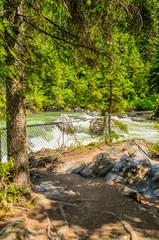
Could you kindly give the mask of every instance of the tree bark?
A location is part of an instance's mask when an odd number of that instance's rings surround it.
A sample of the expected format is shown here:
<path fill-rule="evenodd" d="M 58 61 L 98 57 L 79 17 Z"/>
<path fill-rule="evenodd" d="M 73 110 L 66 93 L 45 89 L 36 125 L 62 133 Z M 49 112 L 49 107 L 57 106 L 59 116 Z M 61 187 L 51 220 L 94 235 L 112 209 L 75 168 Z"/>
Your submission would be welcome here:
<path fill-rule="evenodd" d="M 10 70 L 6 79 L 6 88 L 7 110 L 7 139 L 8 157 L 15 160 L 15 166 L 13 171 L 14 181 L 19 187 L 24 186 L 28 186 L 29 182 L 29 176 L 28 153 L 28 149 L 26 129 L 25 103 L 23 84 L 24 85 L 24 71 L 21 61 L 23 54 L 23 45 L 22 41 L 24 32 L 23 31 L 23 0 L 7 0 L 4 7 L 6 11 L 5 17 L 9 24 L 9 28 L 11 32 L 6 29 L 5 35 L 7 56 L 6 62 L 8 66 L 13 68 L 14 71 Z M 15 51 L 13 56 L 12 51 Z"/>
<path fill-rule="evenodd" d="M 109 130 L 109 134 L 111 134 L 111 120 L 112 106 L 112 80 L 110 80 L 110 86 L 109 84 L 110 90 L 109 95 L 110 93 L 109 102 L 109 117 L 108 122 Z"/>

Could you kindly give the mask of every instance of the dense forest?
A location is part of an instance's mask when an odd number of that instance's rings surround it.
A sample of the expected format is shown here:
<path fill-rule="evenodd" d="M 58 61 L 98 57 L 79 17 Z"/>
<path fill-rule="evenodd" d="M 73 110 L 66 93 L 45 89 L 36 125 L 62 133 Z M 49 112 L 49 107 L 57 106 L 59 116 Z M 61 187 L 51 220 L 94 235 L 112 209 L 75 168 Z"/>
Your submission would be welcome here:
<path fill-rule="evenodd" d="M 6 13 L 4 7 L 5 1 L 0 0 L 0 5 L 0 77 L 0 115 L 2 119 L 6 114 L 6 90 L 5 79 L 9 76 L 14 75 L 15 68 L 8 63 L 7 58 L 8 48 L 12 56 L 22 63 L 23 68 L 24 80 L 23 94 L 26 99 L 26 108 L 35 111 L 43 110 L 47 111 L 52 110 L 69 110 L 78 107 L 92 110 L 105 111 L 107 110 L 115 112 L 128 111 L 132 109 L 139 110 L 156 110 L 159 103 L 159 19 L 159 4 L 157 0 L 105 1 L 47 1 L 25 1 L 23 9 L 24 13 L 23 24 L 24 29 L 23 44 L 23 54 L 8 46 L 6 39 L 6 35 L 13 38 L 15 25 L 11 26 L 4 16 Z"/>

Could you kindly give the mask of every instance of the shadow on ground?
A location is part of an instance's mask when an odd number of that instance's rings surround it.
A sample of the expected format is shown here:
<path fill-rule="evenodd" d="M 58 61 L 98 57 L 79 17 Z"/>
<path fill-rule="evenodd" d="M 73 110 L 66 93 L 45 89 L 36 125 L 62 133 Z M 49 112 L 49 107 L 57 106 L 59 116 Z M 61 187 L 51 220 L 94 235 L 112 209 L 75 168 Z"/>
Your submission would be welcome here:
<path fill-rule="evenodd" d="M 80 239 L 78 240 L 87 239 L 91 240 L 100 239 L 122 239 L 122 237 L 128 235 L 121 222 L 117 217 L 112 215 L 111 213 L 115 214 L 130 224 L 137 235 L 138 239 L 152 239 L 159 240 L 159 225 L 156 223 L 157 219 L 151 212 L 144 208 L 150 204 L 143 197 L 142 206 L 131 199 L 122 196 L 121 185 L 107 184 L 104 178 L 84 178 L 79 175 L 73 174 L 59 174 L 54 171 L 52 171 L 51 167 L 46 170 L 41 171 L 40 177 L 37 182 L 38 185 L 42 181 L 53 181 L 55 185 L 67 186 L 67 188 L 79 193 L 80 194 L 78 198 L 65 199 L 55 199 L 64 203 L 64 209 L 70 229 L 73 232 L 72 236 L 67 233 L 66 239 Z M 59 204 L 54 202 L 50 205 L 40 206 L 29 212 L 27 216 L 28 220 L 36 220 L 42 228 L 46 228 L 47 224 L 47 220 L 46 216 L 48 216 L 50 220 L 52 228 L 52 231 L 57 232 L 64 224 L 64 220 L 58 208 Z M 157 200 L 152 200 L 151 205 L 159 205 Z M 72 203 L 77 205 L 68 206 L 67 203 Z M 36 230 L 38 230 L 38 223 L 37 225 Z"/>

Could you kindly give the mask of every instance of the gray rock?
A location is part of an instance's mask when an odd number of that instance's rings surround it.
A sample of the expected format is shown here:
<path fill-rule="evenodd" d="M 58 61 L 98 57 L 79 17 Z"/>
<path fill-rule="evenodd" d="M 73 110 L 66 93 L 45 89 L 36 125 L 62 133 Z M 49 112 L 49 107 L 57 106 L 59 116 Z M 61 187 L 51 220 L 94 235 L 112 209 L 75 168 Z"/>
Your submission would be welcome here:
<path fill-rule="evenodd" d="M 116 176 L 115 180 L 113 181 L 116 183 L 122 183 L 122 177 L 120 176 Z"/>
<path fill-rule="evenodd" d="M 104 119 L 93 119 L 90 124 L 89 128 L 92 133 L 96 135 L 102 135 L 104 131 Z"/>
<path fill-rule="evenodd" d="M 77 196 L 77 194 L 71 190 L 67 191 L 62 189 L 58 189 L 54 191 L 49 191 L 45 193 L 45 196 L 50 199 L 61 198 L 73 198 Z"/>
<path fill-rule="evenodd" d="M 119 116 L 117 117 L 122 119 L 123 118 L 127 118 L 127 115 L 122 113 L 120 113 L 116 116 Z"/>
<path fill-rule="evenodd" d="M 136 191 L 127 187 L 126 186 L 123 190 L 123 191 L 122 195 L 130 198 L 134 199 L 136 202 L 141 203 L 141 198 L 140 194 Z"/>
<path fill-rule="evenodd" d="M 119 161 L 115 163 L 112 169 L 113 174 L 114 173 L 117 173 L 122 170 L 125 164 L 125 163 L 130 162 L 131 159 L 130 158 L 127 154 L 123 154 L 119 160 Z"/>
<path fill-rule="evenodd" d="M 144 118 L 140 118 L 132 117 L 131 120 L 137 122 L 144 122 L 146 120 Z"/>
<path fill-rule="evenodd" d="M 117 175 L 112 173 L 113 172 L 109 172 L 106 176 L 105 178 L 107 182 L 112 182 L 116 179 Z"/>
<path fill-rule="evenodd" d="M 159 199 L 159 189 L 156 189 L 153 193 L 154 196 Z"/>
<path fill-rule="evenodd" d="M 76 193 L 71 190 L 66 190 L 66 187 L 58 186 L 54 186 L 52 181 L 48 181 L 46 182 L 41 182 L 41 184 L 40 185 L 36 185 L 33 189 L 34 192 L 37 193 L 45 193 L 45 196 L 50 199 L 61 198 L 67 197 L 68 198 L 77 197 L 75 196 L 80 195 Z"/>
<path fill-rule="evenodd" d="M 68 122 L 70 123 L 65 122 L 68 120 L 64 118 L 64 122 L 63 124 L 62 120 L 57 120 L 53 121 L 56 122 L 57 127 L 62 131 L 64 131 L 66 133 L 73 133 L 75 130 L 75 128 L 74 128 L 72 123 Z"/>
<path fill-rule="evenodd" d="M 137 117 L 137 116 L 136 112 L 132 111 L 127 113 L 128 117 Z"/>
<path fill-rule="evenodd" d="M 45 186 L 49 184 L 52 184 L 53 186 L 53 181 L 48 181 L 44 182 L 40 182 L 42 183 L 39 185 L 44 185 Z"/>
<path fill-rule="evenodd" d="M 111 158 L 110 154 L 108 153 L 100 153 L 96 155 L 90 163 L 86 166 L 84 168 L 81 172 L 80 170 L 80 174 L 85 177 L 102 177 L 106 176 L 109 171 L 110 171 L 114 164 L 115 160 L 116 159 Z"/>
<path fill-rule="evenodd" d="M 82 170 L 83 170 L 86 165 L 85 160 L 80 160 L 76 161 L 73 161 L 67 162 L 63 165 L 61 165 L 61 171 L 67 173 L 72 173 L 70 172 L 75 173 L 80 173 L 81 171 Z"/>

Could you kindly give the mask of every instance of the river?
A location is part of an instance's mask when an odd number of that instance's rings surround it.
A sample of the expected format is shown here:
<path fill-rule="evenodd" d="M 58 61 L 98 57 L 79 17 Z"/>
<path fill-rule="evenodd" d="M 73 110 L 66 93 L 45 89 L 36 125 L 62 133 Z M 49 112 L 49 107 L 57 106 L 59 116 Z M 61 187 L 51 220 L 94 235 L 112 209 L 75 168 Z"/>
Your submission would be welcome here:
<path fill-rule="evenodd" d="M 56 120 L 60 120 L 61 114 L 65 114 L 68 120 L 78 121 L 72 123 L 74 128 L 75 128 L 75 132 L 71 134 L 65 134 L 61 131 L 57 125 L 37 126 L 27 128 L 28 139 L 29 151 L 35 152 L 45 148 L 55 149 L 63 145 L 70 146 L 86 145 L 92 142 L 99 142 L 103 138 L 92 135 L 89 129 L 90 122 L 92 118 L 84 113 L 74 112 L 68 113 L 70 112 L 43 112 L 41 113 L 32 114 L 27 116 L 27 125 L 45 124 L 54 122 Z M 154 122 L 146 120 L 146 118 L 144 122 L 131 121 L 133 120 L 129 118 L 124 118 L 120 119 L 117 117 L 112 117 L 115 119 L 122 122 L 127 124 L 129 133 L 127 134 L 123 133 L 116 129 L 115 130 L 118 134 L 122 134 L 125 138 L 121 137 L 117 140 L 128 139 L 135 137 L 138 138 L 142 138 L 150 142 L 158 143 L 159 139 L 159 130 L 154 128 Z M 5 159 L 6 151 L 6 135 L 4 130 L 1 138 L 2 158 Z M 5 127 L 5 122 L 0 121 L 0 128 Z M 84 120 L 80 119 L 84 117 Z"/>

